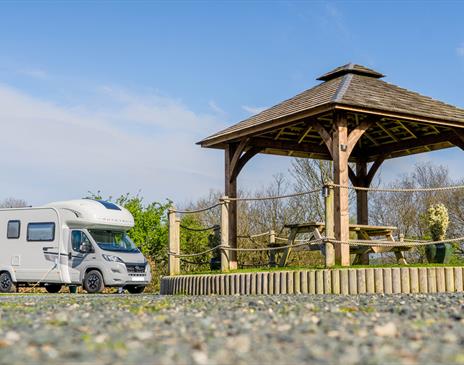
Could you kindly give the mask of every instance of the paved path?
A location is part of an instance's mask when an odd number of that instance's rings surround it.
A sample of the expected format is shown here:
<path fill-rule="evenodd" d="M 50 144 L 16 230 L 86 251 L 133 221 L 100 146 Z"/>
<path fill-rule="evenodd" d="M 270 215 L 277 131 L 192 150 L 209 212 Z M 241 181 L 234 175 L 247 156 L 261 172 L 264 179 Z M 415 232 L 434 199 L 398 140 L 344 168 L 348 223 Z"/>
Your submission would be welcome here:
<path fill-rule="evenodd" d="M 0 364 L 45 363 L 49 364 L 78 363 L 121 364 L 133 363 L 142 364 L 288 364 L 309 363 L 328 364 L 341 363 L 345 365 L 354 364 L 405 363 L 409 364 L 464 363 L 464 295 L 457 294 L 368 296 L 283 296 L 261 297 L 162 297 L 154 295 L 75 295 L 60 294 L 56 295 L 0 295 Z"/>

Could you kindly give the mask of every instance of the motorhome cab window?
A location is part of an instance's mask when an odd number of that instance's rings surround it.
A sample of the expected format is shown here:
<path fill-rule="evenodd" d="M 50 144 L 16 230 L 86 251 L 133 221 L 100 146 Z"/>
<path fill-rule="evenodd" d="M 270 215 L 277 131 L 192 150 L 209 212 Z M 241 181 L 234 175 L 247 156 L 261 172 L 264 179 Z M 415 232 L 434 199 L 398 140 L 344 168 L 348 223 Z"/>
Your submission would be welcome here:
<path fill-rule="evenodd" d="M 83 244 L 87 244 L 87 245 L 91 246 L 91 243 L 86 234 L 81 231 L 72 231 L 71 241 L 72 247 L 72 249 L 76 252 L 80 252 L 81 246 Z"/>
<path fill-rule="evenodd" d="M 50 223 L 29 223 L 27 229 L 27 241 L 53 241 L 55 234 L 55 223 L 51 222 Z"/>
<path fill-rule="evenodd" d="M 116 231 L 108 230 L 89 230 L 89 231 L 93 238 L 101 249 L 107 251 L 130 252 L 140 252 L 136 246 L 133 241 L 129 238 L 125 232 Z"/>
<path fill-rule="evenodd" d="M 9 222 L 8 220 L 7 233 L 7 238 L 10 239 L 15 239 L 19 238 L 20 234 L 20 221 L 18 220 L 10 220 Z"/>

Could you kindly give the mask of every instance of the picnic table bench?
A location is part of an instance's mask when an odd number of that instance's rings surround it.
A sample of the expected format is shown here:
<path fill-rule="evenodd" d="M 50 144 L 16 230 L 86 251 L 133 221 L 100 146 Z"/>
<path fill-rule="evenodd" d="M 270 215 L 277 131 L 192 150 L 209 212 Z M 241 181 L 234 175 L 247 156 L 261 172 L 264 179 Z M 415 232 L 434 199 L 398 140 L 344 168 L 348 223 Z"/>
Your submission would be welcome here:
<path fill-rule="evenodd" d="M 350 245 L 350 253 L 356 254 L 353 264 L 358 264 L 362 263 L 362 256 L 371 253 L 377 253 L 393 251 L 399 264 L 407 264 L 403 252 L 412 249 L 408 246 L 391 246 L 387 247 L 356 245 Z M 374 237 L 385 237 L 387 241 L 395 242 L 393 234 L 397 227 L 389 226 L 378 226 L 355 224 L 350 224 L 349 227 L 350 232 L 355 232 L 360 240 L 370 240 Z M 325 230 L 325 224 L 321 222 L 308 222 L 297 224 L 288 224 L 283 227 L 290 229 L 289 230 L 288 242 L 284 245 L 294 246 L 296 238 L 299 234 L 310 233 L 309 239 L 321 239 Z M 325 256 L 325 243 L 320 244 L 299 246 L 294 248 L 290 247 L 285 249 L 280 260 L 279 266 L 285 266 L 289 255 L 292 250 L 320 250 Z"/>

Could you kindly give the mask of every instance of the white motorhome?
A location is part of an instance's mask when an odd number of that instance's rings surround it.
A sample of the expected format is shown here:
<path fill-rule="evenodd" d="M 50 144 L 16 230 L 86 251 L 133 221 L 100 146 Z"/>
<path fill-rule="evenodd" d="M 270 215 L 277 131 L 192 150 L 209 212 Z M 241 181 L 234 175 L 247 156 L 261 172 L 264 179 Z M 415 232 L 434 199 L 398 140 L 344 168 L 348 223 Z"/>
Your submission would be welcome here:
<path fill-rule="evenodd" d="M 126 233 L 134 224 L 134 220 L 130 212 L 121 206 L 105 201 L 85 199 L 52 203 L 41 207 L 0 209 L 0 292 L 10 292 L 13 287 L 37 285 L 45 287 L 48 292 L 58 292 L 63 285 L 76 286 L 82 285 L 87 292 L 94 293 L 100 292 L 106 287 L 123 287 L 131 293 L 141 293 L 151 280 L 150 266 L 145 258 Z"/>

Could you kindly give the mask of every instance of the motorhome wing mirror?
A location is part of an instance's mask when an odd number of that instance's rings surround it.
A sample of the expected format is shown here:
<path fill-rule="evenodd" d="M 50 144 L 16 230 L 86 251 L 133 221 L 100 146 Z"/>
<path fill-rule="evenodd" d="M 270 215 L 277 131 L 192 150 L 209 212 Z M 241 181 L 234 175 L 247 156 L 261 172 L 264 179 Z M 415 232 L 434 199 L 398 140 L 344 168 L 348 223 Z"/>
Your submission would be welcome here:
<path fill-rule="evenodd" d="M 80 251 L 83 253 L 87 253 L 92 252 L 92 246 L 88 243 L 82 243 L 80 247 Z"/>

